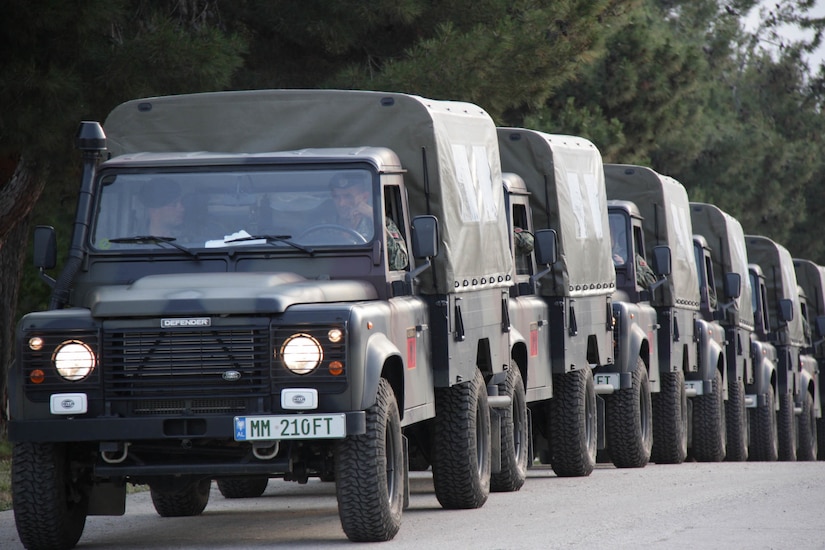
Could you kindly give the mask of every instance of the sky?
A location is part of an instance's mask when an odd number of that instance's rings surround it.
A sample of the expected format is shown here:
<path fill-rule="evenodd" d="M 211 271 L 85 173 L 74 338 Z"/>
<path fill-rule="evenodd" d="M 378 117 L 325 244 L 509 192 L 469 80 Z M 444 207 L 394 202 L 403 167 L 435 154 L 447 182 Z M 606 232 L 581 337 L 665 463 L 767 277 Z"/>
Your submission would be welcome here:
<path fill-rule="evenodd" d="M 812 33 L 808 31 L 803 31 L 797 27 L 789 27 L 787 26 L 781 29 L 781 34 L 791 40 L 797 40 L 803 38 L 812 38 Z M 760 12 L 759 5 L 750 11 L 744 21 L 745 28 L 751 30 L 756 28 L 760 19 Z M 825 61 L 825 46 L 821 46 L 818 50 L 811 55 L 808 60 L 812 72 L 816 72 L 816 67 Z M 825 17 L 825 0 L 818 0 L 815 5 L 807 14 L 812 17 Z M 770 6 L 775 2 L 772 0 L 763 0 L 760 4 L 763 9 Z"/>

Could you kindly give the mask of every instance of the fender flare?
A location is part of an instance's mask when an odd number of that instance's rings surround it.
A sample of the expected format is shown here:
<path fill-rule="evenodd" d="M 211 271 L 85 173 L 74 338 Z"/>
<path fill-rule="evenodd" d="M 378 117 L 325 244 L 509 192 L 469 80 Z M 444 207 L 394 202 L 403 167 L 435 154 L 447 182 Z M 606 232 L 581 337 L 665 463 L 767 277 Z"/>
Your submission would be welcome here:
<path fill-rule="evenodd" d="M 361 398 L 360 410 L 365 410 L 375 404 L 380 379 L 384 371 L 384 367 L 388 361 L 396 359 L 402 371 L 399 377 L 391 376 L 391 384 L 396 394 L 400 413 L 403 409 L 404 398 L 403 377 L 403 360 L 399 349 L 382 333 L 377 333 L 370 336 L 367 341 L 364 366 L 363 391 Z M 394 383 L 392 377 L 396 379 Z"/>
<path fill-rule="evenodd" d="M 699 341 L 700 366 L 698 374 L 703 382 L 709 382 L 713 380 L 720 364 L 720 357 L 721 359 L 723 380 L 726 380 L 724 365 L 724 350 L 720 344 L 708 333 L 717 327 L 703 320 L 697 320 L 697 328 L 700 332 Z"/>

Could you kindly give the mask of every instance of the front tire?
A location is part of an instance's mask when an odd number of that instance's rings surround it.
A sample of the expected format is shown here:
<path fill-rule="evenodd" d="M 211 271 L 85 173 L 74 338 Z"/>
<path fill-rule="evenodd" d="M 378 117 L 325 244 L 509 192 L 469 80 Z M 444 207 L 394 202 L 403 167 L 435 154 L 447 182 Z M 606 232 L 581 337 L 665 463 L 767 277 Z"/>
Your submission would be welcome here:
<path fill-rule="evenodd" d="M 212 481 L 208 478 L 193 482 L 181 488 L 170 489 L 157 487 L 150 484 L 151 498 L 156 512 L 162 517 L 188 517 L 200 515 L 208 503 Z"/>
<path fill-rule="evenodd" d="M 432 463 L 434 490 L 439 503 L 446 509 L 469 509 L 481 507 L 489 497 L 491 474 L 491 422 L 485 383 L 480 371 L 476 370 L 474 380 L 446 388 L 439 388 L 436 393 L 436 413 Z"/>
<path fill-rule="evenodd" d="M 606 415 L 605 421 L 607 449 L 614 465 L 619 468 L 642 468 L 650 461 L 653 436 L 652 427 L 652 405 L 647 368 L 642 359 L 638 358 L 636 368 L 632 375 L 632 386 L 605 397 Z"/>
<path fill-rule="evenodd" d="M 682 371 L 662 373 L 659 393 L 653 395 L 653 442 L 651 458 L 655 463 L 679 464 L 685 461 L 687 453 L 687 399 L 684 384 L 684 375 Z"/>
<path fill-rule="evenodd" d="M 817 428 L 817 420 L 815 416 L 814 403 L 813 396 L 805 390 L 801 417 L 800 415 L 798 419 L 798 443 L 797 460 L 802 461 L 812 461 L 816 460 L 818 439 Z"/>
<path fill-rule="evenodd" d="M 550 448 L 552 449 L 551 464 L 554 471 L 559 477 L 578 477 L 590 475 L 595 467 L 597 448 L 597 427 L 596 396 L 592 370 L 588 367 L 566 374 L 553 374 L 554 396 L 550 401 Z"/>
<path fill-rule="evenodd" d="M 505 382 L 499 385 L 500 394 L 510 396 L 512 405 L 502 411 L 501 420 L 501 471 L 491 476 L 491 490 L 495 492 L 510 492 L 519 490 L 524 484 L 528 463 L 529 431 L 525 390 L 520 372 L 516 364 L 511 363 Z"/>
<path fill-rule="evenodd" d="M 88 507 L 88 487 L 77 480 L 72 472 L 67 446 L 63 444 L 45 444 L 26 442 L 16 442 L 13 447 L 12 470 L 11 474 L 14 515 L 18 534 L 25 548 L 72 548 L 77 544 L 84 530 Z"/>
<path fill-rule="evenodd" d="M 763 405 L 751 410 L 750 425 L 750 453 L 749 460 L 754 461 L 776 461 L 778 456 L 777 415 L 775 409 L 774 393 L 773 388 L 769 386 Z"/>
<path fill-rule="evenodd" d="M 777 413 L 778 439 L 778 457 L 780 461 L 796 461 L 797 457 L 798 439 L 797 421 L 794 409 L 793 395 L 789 393 L 784 393 L 780 395 L 780 407 Z"/>
<path fill-rule="evenodd" d="M 722 375 L 717 369 L 712 383 L 712 393 L 696 396 L 693 402 L 693 434 L 691 454 L 698 462 L 721 462 L 726 456 L 726 430 L 725 403 L 722 388 Z"/>
<path fill-rule="evenodd" d="M 379 383 L 375 404 L 366 411 L 366 432 L 361 435 L 349 436 L 338 444 L 336 449 L 335 466 L 336 490 L 340 520 L 345 533 L 350 540 L 356 542 L 378 542 L 391 540 L 397 533 L 400 527 L 405 492 L 404 483 L 405 475 L 400 416 L 395 395 L 388 381 L 382 378 Z"/>
<path fill-rule="evenodd" d="M 726 461 L 746 461 L 748 457 L 748 414 L 745 402 L 745 390 L 743 380 L 732 380 L 728 386 L 728 400 L 725 405 L 727 439 L 726 444 Z"/>

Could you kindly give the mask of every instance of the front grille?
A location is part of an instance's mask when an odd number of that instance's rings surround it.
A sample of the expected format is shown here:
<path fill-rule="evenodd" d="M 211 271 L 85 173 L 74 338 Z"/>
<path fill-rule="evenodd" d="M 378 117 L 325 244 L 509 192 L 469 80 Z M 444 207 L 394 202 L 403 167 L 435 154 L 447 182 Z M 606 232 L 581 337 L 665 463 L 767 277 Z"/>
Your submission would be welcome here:
<path fill-rule="evenodd" d="M 247 399 L 270 394 L 270 358 L 269 331 L 264 328 L 234 328 L 105 331 L 103 339 L 104 389 L 108 401 L 131 401 L 132 412 L 145 414 L 151 411 L 155 414 L 234 410 Z"/>

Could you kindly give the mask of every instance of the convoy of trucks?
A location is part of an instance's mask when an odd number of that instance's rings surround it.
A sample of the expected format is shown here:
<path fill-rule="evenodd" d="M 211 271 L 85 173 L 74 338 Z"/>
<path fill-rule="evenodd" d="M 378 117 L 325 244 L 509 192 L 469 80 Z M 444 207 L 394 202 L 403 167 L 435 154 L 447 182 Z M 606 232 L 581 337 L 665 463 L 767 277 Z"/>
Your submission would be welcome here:
<path fill-rule="evenodd" d="M 495 126 L 489 115 L 476 105 L 396 93 L 334 90 L 261 90 L 147 98 L 122 104 L 101 124 L 84 121 L 76 135 L 84 164 L 68 258 L 57 277 L 56 230 L 42 225 L 35 230 L 34 258 L 42 279 L 53 288 L 48 310 L 26 314 L 18 325 L 14 363 L 9 372 L 9 437 L 13 444 L 12 489 L 17 530 L 26 548 L 72 547 L 79 541 L 88 515 L 123 515 L 127 484 L 147 484 L 160 516 L 194 516 L 206 509 L 213 480 L 227 499 L 261 496 L 271 479 L 335 481 L 342 529 L 352 541 L 385 541 L 396 536 L 409 495 L 407 470 L 431 468 L 436 497 L 443 508 L 478 508 L 492 491 L 518 491 L 535 459 L 550 464 L 558 476 L 589 476 L 601 448 L 617 467 L 644 467 L 649 461 L 815 459 L 823 444 L 818 371 L 825 358 L 825 271 L 764 237 L 745 237 L 737 221 L 712 205 L 691 204 L 678 181 L 641 166 L 603 164 L 598 149 L 584 138 Z"/>

